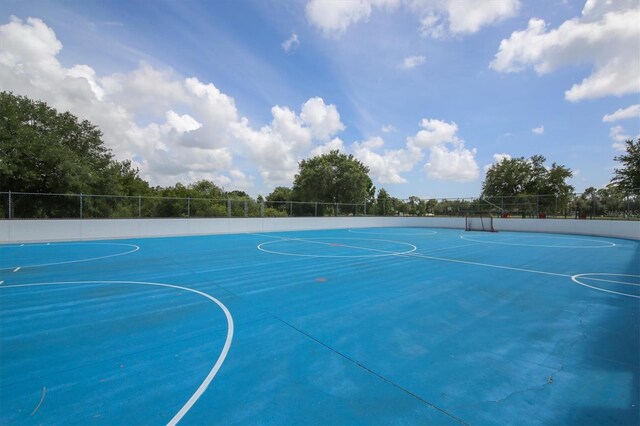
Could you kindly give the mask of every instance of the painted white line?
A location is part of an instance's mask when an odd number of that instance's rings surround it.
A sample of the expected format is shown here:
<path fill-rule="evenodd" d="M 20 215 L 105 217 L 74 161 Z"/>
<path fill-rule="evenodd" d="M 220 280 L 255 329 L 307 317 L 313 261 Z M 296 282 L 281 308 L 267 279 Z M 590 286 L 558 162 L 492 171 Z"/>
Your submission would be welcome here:
<path fill-rule="evenodd" d="M 153 286 L 171 288 L 191 292 L 207 298 L 221 308 L 225 315 L 228 329 L 224 345 L 220 354 L 214 365 L 203 381 L 194 393 L 178 412 L 173 417 L 168 423 L 169 426 L 174 426 L 184 417 L 205 391 L 221 367 L 229 351 L 233 337 L 234 331 L 234 324 L 233 319 L 229 311 L 224 304 L 214 297 L 208 294 L 195 289 L 176 285 L 162 283 L 130 281 L 74 281 L 70 282 L 52 282 L 40 283 L 20 284 L 0 287 L 0 289 L 4 289 L 22 287 L 29 287 L 51 285 L 72 285 L 95 284 L 128 284 Z"/>
<path fill-rule="evenodd" d="M 564 277 L 568 278 L 572 276 L 571 275 L 528 269 L 513 267 L 497 265 L 489 264 L 478 262 L 467 261 L 455 259 L 444 258 L 433 256 L 426 255 L 419 253 L 415 253 L 407 256 L 416 257 L 449 262 L 465 264 L 486 267 L 524 272 Z"/>
<path fill-rule="evenodd" d="M 603 276 L 601 275 L 610 276 L 620 276 L 635 277 L 640 278 L 640 275 L 619 274 L 611 273 L 585 273 L 581 274 L 572 275 L 571 280 L 580 285 L 596 290 L 604 292 L 609 293 L 620 295 L 628 297 L 640 299 L 640 296 L 611 290 L 606 289 L 590 285 L 580 281 L 579 278 L 588 279 L 590 275 L 594 275 Z"/>
<path fill-rule="evenodd" d="M 433 235 L 437 234 L 437 231 L 427 230 L 420 232 L 411 233 L 393 232 L 373 232 L 365 231 L 365 232 L 358 230 L 348 229 L 348 232 L 358 234 L 365 234 L 380 235 L 401 236 L 405 235 L 409 236 L 414 235 Z M 406 228 L 399 228 L 402 229 L 408 229 Z M 388 229 L 394 229 L 393 227 Z"/>
<path fill-rule="evenodd" d="M 633 298 L 640 298 L 640 296 L 633 295 L 621 292 L 612 291 L 589 285 L 578 281 L 577 278 L 586 275 L 624 276 L 636 277 L 640 277 L 639 275 L 629 275 L 610 273 L 592 273 L 571 275 L 542 271 L 520 268 L 497 265 L 487 264 L 453 259 L 441 258 L 433 256 L 423 255 L 419 253 L 413 253 L 406 256 L 411 257 L 418 257 L 436 260 L 479 266 L 515 271 L 532 273 L 555 276 L 570 278 L 576 283 L 586 287 L 605 292 Z M 585 277 L 583 278 L 594 280 L 601 280 L 599 279 Z"/>
<path fill-rule="evenodd" d="M 132 249 L 125 252 L 90 258 L 67 261 L 47 263 L 40 264 L 24 265 L 21 266 L 17 269 L 26 268 L 48 266 L 66 264 L 83 262 L 109 258 L 129 254 L 137 251 L 141 248 L 137 245 L 122 243 L 62 243 L 53 245 L 53 247 L 58 247 L 74 245 L 111 245 L 132 247 Z M 5 246 L 0 246 L 0 249 L 6 249 L 16 247 L 16 246 L 7 245 Z M 51 244 L 34 244 L 29 247 L 40 246 L 47 246 Z M 15 266 L 9 267 L 0 267 L 0 270 L 13 269 Z"/>
<path fill-rule="evenodd" d="M 604 282 L 617 284 L 633 286 L 640 286 L 640 283 L 632 283 L 624 281 L 610 280 L 605 279 L 588 277 L 583 276 L 580 278 L 592 281 Z M 614 274 L 620 276 L 631 276 L 635 277 L 635 275 Z M 600 275 L 615 275 L 613 274 L 597 274 Z M 594 275 L 596 274 L 591 274 Z"/>
<path fill-rule="evenodd" d="M 46 393 L 46 387 L 43 387 L 42 392 L 41 398 L 39 402 L 33 411 L 33 412 L 29 415 L 32 416 L 37 412 L 41 405 L 44 400 Z"/>
<path fill-rule="evenodd" d="M 14 269 L 13 270 L 14 273 L 19 271 L 21 268 L 22 267 L 17 267 Z"/>
<path fill-rule="evenodd" d="M 515 243 L 500 241 L 492 241 L 488 238 L 482 238 L 474 239 L 466 235 L 461 235 L 460 238 L 464 240 L 489 244 L 507 245 L 518 246 L 533 247 L 556 248 L 570 248 L 574 249 L 599 248 L 607 248 L 616 246 L 616 244 L 608 241 L 568 237 L 556 236 L 540 236 L 539 237 L 555 239 L 585 241 L 601 243 L 605 245 L 564 245 L 542 244 Z M 518 239 L 534 238 L 539 236 L 520 236 Z"/>
<path fill-rule="evenodd" d="M 407 255 L 417 250 L 417 246 L 407 243 L 390 240 L 372 239 L 348 238 L 322 238 L 298 239 L 288 239 L 264 242 L 258 245 L 257 249 L 264 252 L 275 254 L 300 257 L 325 258 L 366 258 L 392 256 Z M 411 247 L 411 249 L 403 252 L 396 252 L 385 250 L 351 245 L 347 244 L 342 244 L 338 247 L 381 253 L 382 254 L 352 255 L 323 255 L 292 253 L 270 250 L 264 248 L 265 245 L 273 244 L 285 241 L 298 241 L 304 243 L 328 246 L 332 246 L 334 242 L 343 240 L 370 241 L 374 241 L 392 243 Z M 316 241 L 318 240 L 330 240 L 330 242 Z"/>
<path fill-rule="evenodd" d="M 475 262 L 455 259 L 445 258 L 412 252 L 405 254 L 390 252 L 386 252 L 391 255 L 422 258 L 447 262 L 507 270 L 553 276 L 569 278 L 576 283 L 586 287 L 612 294 L 635 298 L 640 298 L 639 296 L 603 289 L 580 282 L 576 278 L 585 275 L 625 276 L 623 274 L 603 273 L 599 273 L 581 274 L 573 275 L 557 273 L 521 268 Z M 307 240 L 279 237 L 274 237 L 283 240 L 298 240 L 308 242 L 312 242 Z M 584 277 L 586 279 L 593 280 L 608 281 L 604 279 Z M 385 250 L 368 249 L 383 252 Z M 608 247 L 612 246 L 598 246 L 597 248 Z M 626 275 L 629 276 L 636 277 L 636 275 Z M 636 285 L 629 283 L 620 283 L 625 284 Z M 460 238 L 465 239 L 463 234 Z M 615 245 L 616 244 L 608 242 L 606 243 Z M 577 237 L 576 239 L 586 241 Z M 559 239 L 564 237 L 555 237 Z M 590 240 L 594 242 L 599 240 Z M 585 246 L 580 248 L 586 248 Z"/>
<path fill-rule="evenodd" d="M 0 281 L 0 285 L 2 285 L 4 282 L 5 281 Z"/>

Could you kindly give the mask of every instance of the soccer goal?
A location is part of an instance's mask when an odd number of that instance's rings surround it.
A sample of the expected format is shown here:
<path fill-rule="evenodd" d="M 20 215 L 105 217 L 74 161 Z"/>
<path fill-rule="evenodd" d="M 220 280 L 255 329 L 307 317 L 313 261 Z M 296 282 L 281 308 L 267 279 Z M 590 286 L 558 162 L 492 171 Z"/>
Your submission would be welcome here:
<path fill-rule="evenodd" d="M 493 220 L 493 216 L 489 215 L 466 215 L 465 218 L 465 231 L 478 231 L 497 232 L 494 226 Z"/>

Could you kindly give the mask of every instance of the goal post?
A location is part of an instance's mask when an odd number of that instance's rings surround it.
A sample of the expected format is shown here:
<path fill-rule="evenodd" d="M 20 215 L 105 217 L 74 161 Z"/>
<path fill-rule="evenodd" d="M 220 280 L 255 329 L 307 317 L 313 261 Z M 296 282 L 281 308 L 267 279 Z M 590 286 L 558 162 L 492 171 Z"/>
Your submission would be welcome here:
<path fill-rule="evenodd" d="M 477 215 L 465 215 L 465 231 L 478 231 L 493 232 L 497 232 L 494 226 L 493 216 L 486 214 L 481 214 Z"/>

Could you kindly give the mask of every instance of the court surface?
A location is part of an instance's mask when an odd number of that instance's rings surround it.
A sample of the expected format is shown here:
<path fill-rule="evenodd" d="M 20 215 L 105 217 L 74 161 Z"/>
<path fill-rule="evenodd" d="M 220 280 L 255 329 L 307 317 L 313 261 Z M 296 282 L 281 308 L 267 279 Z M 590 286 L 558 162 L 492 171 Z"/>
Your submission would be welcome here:
<path fill-rule="evenodd" d="M 635 425 L 639 424 L 640 374 L 640 243 L 632 240 L 553 234 L 464 232 L 460 230 L 419 228 L 370 228 L 362 229 L 98 241 L 0 245 L 0 424 L 444 424 L 603 424 Z"/>

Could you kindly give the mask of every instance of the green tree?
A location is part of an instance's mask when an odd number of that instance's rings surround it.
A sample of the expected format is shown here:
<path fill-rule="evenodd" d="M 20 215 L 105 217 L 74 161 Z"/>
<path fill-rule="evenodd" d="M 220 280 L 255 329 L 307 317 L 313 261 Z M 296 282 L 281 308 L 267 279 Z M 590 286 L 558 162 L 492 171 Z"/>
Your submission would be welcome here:
<path fill-rule="evenodd" d="M 287 187 L 278 186 L 266 197 L 266 201 L 273 203 L 285 203 L 292 200 L 292 189 Z"/>
<path fill-rule="evenodd" d="M 482 187 L 482 197 L 493 206 L 500 206 L 508 211 L 518 211 L 524 214 L 531 214 L 535 211 L 553 211 L 557 206 L 568 203 L 574 188 L 566 182 L 574 175 L 568 167 L 554 163 L 549 169 L 545 165 L 546 158 L 538 154 L 527 159 L 523 157 L 508 159 L 506 158 L 488 168 Z"/>
<path fill-rule="evenodd" d="M 376 214 L 381 215 L 391 215 L 390 210 L 391 212 L 391 197 L 387 190 L 381 187 L 377 194 L 376 205 Z"/>
<path fill-rule="evenodd" d="M 329 153 L 300 161 L 299 170 L 294 179 L 293 195 L 296 200 L 303 201 L 315 201 L 327 203 L 363 203 L 370 197 L 373 185 L 368 173 L 370 169 L 351 155 L 342 154 L 336 150 Z"/>
<path fill-rule="evenodd" d="M 43 102 L 33 100 L 6 92 L 0 92 L 0 191 L 40 193 L 130 194 L 139 191 L 149 191 L 148 185 L 138 175 L 138 171 L 132 167 L 130 162 L 114 162 L 112 153 L 104 145 L 101 131 L 87 120 L 81 120 L 68 112 L 60 113 Z M 16 196 L 13 200 L 13 217 L 78 217 L 80 210 L 79 197 Z M 91 199 L 85 210 L 96 217 L 109 217 L 115 201 L 103 199 Z"/>
<path fill-rule="evenodd" d="M 217 186 L 214 182 L 206 180 L 200 180 L 190 185 L 191 194 L 195 198 L 204 198 L 221 199 L 225 198 L 225 191 L 221 187 Z"/>
<path fill-rule="evenodd" d="M 26 192 L 51 193 L 72 192 L 76 193 L 102 190 L 105 183 L 100 177 L 107 174 L 112 161 L 112 156 L 101 140 L 102 135 L 99 129 L 86 120 L 81 121 L 68 112 L 60 113 L 41 102 L 18 96 L 3 91 L 0 95 L 0 180 L 3 190 Z"/>
<path fill-rule="evenodd" d="M 640 192 L 640 137 L 635 142 L 631 139 L 625 141 L 625 147 L 626 153 L 619 156 L 614 157 L 614 160 L 620 162 L 623 167 L 614 169 L 614 176 L 611 181 L 614 184 L 628 193 L 636 193 Z"/>
<path fill-rule="evenodd" d="M 293 197 L 293 192 L 291 188 L 281 186 L 277 186 L 266 198 L 266 208 L 265 215 L 272 216 L 270 217 L 277 216 L 288 215 L 291 209 L 290 203 Z"/>

